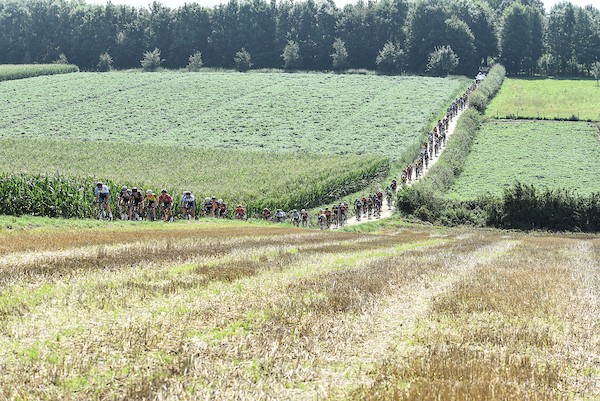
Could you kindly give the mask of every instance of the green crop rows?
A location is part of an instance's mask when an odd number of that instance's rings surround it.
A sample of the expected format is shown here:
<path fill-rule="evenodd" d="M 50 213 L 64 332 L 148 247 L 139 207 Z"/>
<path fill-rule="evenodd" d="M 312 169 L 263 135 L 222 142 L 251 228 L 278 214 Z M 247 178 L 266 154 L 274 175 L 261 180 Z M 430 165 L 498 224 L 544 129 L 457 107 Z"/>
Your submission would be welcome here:
<path fill-rule="evenodd" d="M 596 86 L 596 81 L 590 80 L 544 79 L 513 79 L 505 79 L 503 86 L 487 108 L 486 113 L 489 117 L 510 118 L 516 117 L 523 118 L 567 119 L 575 117 L 581 120 L 587 120 L 600 121 L 600 87 Z"/>
<path fill-rule="evenodd" d="M 76 65 L 54 64 L 16 65 L 12 64 L 0 65 L 0 81 L 14 80 L 39 76 L 61 74 L 80 71 Z"/>
<path fill-rule="evenodd" d="M 296 74 L 211 72 L 201 73 L 167 72 L 153 73 L 129 72 L 92 73 L 36 78 L 0 83 L 0 101 L 4 106 L 0 121 L 0 172 L 38 174 L 80 179 L 87 184 L 95 179 L 159 190 L 164 187 L 176 195 L 187 189 L 194 191 L 198 197 L 217 196 L 231 203 L 243 202 L 253 211 L 265 206 L 287 208 L 315 206 L 364 188 L 376 177 L 386 176 L 391 162 L 400 157 L 453 97 L 469 83 L 466 78 L 439 79 L 435 78 L 346 75 L 307 73 Z"/>
<path fill-rule="evenodd" d="M 115 141 L 137 144 L 148 143 L 171 144 L 208 148 L 354 154 L 381 154 L 394 158 L 399 156 L 417 137 L 427 122 L 432 120 L 454 95 L 465 86 L 467 80 L 414 77 L 392 77 L 324 74 L 240 73 L 185 73 L 171 72 L 159 73 L 119 72 L 102 74 L 94 73 L 49 77 L 2 83 L 0 98 L 3 110 L 0 120 L 0 137 L 39 138 Z"/>
<path fill-rule="evenodd" d="M 500 194 L 504 188 L 518 181 L 525 183 L 552 188 L 570 188 L 582 195 L 600 191 L 600 158 L 599 129 L 596 124 L 582 122 L 520 121 L 493 120 L 485 124 L 475 140 L 471 153 L 467 158 L 465 168 L 453 187 L 451 195 L 463 199 L 470 199 L 486 193 Z"/>
<path fill-rule="evenodd" d="M 385 175 L 389 168 L 389 159 L 378 156 L 300 154 L 250 151 L 212 150 L 148 144 L 143 146 L 120 143 L 36 140 L 0 139 L 0 158 L 6 162 L 0 167 L 0 172 L 24 172 L 36 174 L 86 178 L 90 201 L 93 177 L 111 181 L 120 185 L 136 186 L 157 191 L 164 187 L 178 197 L 184 189 L 192 190 L 199 197 L 216 196 L 230 202 L 242 202 L 254 211 L 264 207 L 307 207 L 333 200 L 351 191 L 359 190 L 375 177 Z"/>

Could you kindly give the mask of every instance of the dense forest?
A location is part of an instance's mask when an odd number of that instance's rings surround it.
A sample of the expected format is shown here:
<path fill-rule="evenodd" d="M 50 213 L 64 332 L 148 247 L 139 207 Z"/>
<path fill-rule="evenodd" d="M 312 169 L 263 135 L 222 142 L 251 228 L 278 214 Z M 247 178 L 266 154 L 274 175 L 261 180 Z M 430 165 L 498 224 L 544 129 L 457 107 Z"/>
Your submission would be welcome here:
<path fill-rule="evenodd" d="M 600 60 L 600 11 L 592 6 L 583 8 L 564 2 L 555 6 L 546 14 L 540 0 L 400 0 L 360 1 L 339 9 L 332 0 L 279 1 L 235 0 L 209 9 L 192 3 L 172 10 L 155 1 L 148 9 L 113 4 L 93 5 L 80 1 L 52 0 L 0 0 L 0 63 L 47 63 L 63 58 L 85 70 L 97 69 L 100 54 L 109 54 L 115 68 L 138 68 L 144 52 L 159 48 L 164 67 L 184 68 L 193 53 L 200 52 L 203 66 L 233 68 L 235 55 L 245 48 L 254 68 L 283 68 L 313 70 L 344 68 L 384 69 L 390 71 L 426 72 L 433 51 L 445 48 L 459 58 L 455 72 L 470 75 L 491 58 L 501 61 L 511 74 L 589 75 L 595 62 Z"/>

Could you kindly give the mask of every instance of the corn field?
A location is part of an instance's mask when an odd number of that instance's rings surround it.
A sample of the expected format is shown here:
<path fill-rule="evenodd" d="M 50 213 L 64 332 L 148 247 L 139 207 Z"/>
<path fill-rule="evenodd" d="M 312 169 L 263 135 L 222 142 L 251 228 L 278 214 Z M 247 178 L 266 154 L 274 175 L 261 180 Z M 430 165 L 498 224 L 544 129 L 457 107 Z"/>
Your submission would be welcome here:
<path fill-rule="evenodd" d="M 93 190 L 98 179 L 111 187 L 111 207 L 115 210 L 119 189 L 130 180 L 117 183 L 111 179 L 89 177 L 85 178 L 77 178 L 58 175 L 0 173 L 0 214 L 17 216 L 24 215 L 71 218 L 87 218 L 96 216 Z M 277 191 L 263 194 L 257 193 L 250 195 L 244 192 L 244 185 L 240 184 L 237 192 L 233 186 L 218 194 L 230 205 L 229 213 L 232 213 L 236 203 L 243 202 L 250 216 L 266 207 L 272 209 L 280 208 L 284 210 L 309 208 L 334 201 L 347 194 L 355 192 L 365 187 L 373 180 L 386 177 L 389 171 L 389 161 L 381 158 L 364 158 L 366 162 L 353 169 L 345 169 L 335 174 L 322 170 L 320 174 L 311 177 L 311 182 L 305 182 L 305 186 L 295 181 L 276 182 Z M 176 188 L 171 191 L 177 207 L 180 194 L 188 188 Z M 155 192 L 160 191 L 160 186 L 153 185 Z M 180 212 L 176 206 L 174 212 L 177 217 Z M 199 203 L 203 196 L 197 194 Z"/>
<path fill-rule="evenodd" d="M 75 65 L 65 64 L 49 64 L 21 65 L 7 64 L 5 65 L 0 65 L 0 81 L 4 81 L 13 80 L 45 75 L 51 75 L 78 72 L 79 68 Z"/>

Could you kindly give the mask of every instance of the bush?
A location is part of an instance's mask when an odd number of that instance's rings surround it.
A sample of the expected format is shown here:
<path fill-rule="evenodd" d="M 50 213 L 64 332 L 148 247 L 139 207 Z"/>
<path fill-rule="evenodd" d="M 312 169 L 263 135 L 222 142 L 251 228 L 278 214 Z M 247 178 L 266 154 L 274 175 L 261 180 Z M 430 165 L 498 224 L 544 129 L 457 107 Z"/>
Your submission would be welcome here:
<path fill-rule="evenodd" d="M 99 56 L 99 60 L 97 65 L 98 69 L 98 71 L 105 72 L 112 70 L 113 60 L 109 53 L 104 53 Z"/>
<path fill-rule="evenodd" d="M 400 47 L 395 45 L 391 41 L 387 41 L 381 50 L 376 58 L 376 62 L 378 70 L 385 73 L 390 73 L 397 72 L 401 71 L 404 65 L 404 51 Z"/>
<path fill-rule="evenodd" d="M 476 90 L 469 95 L 469 104 L 481 113 L 485 111 L 489 102 L 496 94 L 500 88 L 506 76 L 506 69 L 501 65 L 495 64 L 488 73 L 486 78 L 479 84 Z"/>
<path fill-rule="evenodd" d="M 454 71 L 459 64 L 459 57 L 454 52 L 450 46 L 442 46 L 440 47 L 436 47 L 434 51 L 429 54 L 427 66 L 426 70 L 436 76 L 446 77 L 450 72 Z"/>
<path fill-rule="evenodd" d="M 244 49 L 246 48 L 242 48 L 241 50 L 237 52 L 234 58 L 234 62 L 237 70 L 241 72 L 244 72 L 250 70 L 253 64 L 251 61 L 251 56 L 249 52 Z"/>
<path fill-rule="evenodd" d="M 188 59 L 188 64 L 186 67 L 187 71 L 192 72 L 199 72 L 203 65 L 202 55 L 200 51 L 197 51 L 190 55 Z"/>
<path fill-rule="evenodd" d="M 157 71 L 165 60 L 161 58 L 161 54 L 160 49 L 156 48 L 152 51 L 144 52 L 142 60 L 140 62 L 143 70 L 147 72 L 152 72 Z"/>

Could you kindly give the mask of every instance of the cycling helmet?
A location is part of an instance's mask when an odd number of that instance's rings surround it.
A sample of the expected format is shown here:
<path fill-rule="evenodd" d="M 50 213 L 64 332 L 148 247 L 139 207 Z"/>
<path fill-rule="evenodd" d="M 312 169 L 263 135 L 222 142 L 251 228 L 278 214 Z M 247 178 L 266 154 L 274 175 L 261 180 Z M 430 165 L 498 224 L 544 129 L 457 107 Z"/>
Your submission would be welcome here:
<path fill-rule="evenodd" d="M 215 200 L 218 199 L 214 196 L 213 195 L 211 199 Z"/>
<path fill-rule="evenodd" d="M 218 203 L 223 203 L 223 201 L 224 200 L 220 199 L 219 198 Z"/>
<path fill-rule="evenodd" d="M 303 213 L 307 211 L 304 209 L 301 210 L 302 214 Z"/>
<path fill-rule="evenodd" d="M 205 200 L 205 202 L 209 202 L 211 199 L 208 197 L 206 197 Z"/>
<path fill-rule="evenodd" d="M 131 192 L 137 192 L 138 190 L 138 188 L 137 187 L 133 187 L 131 190 L 133 191 Z"/>
<path fill-rule="evenodd" d="M 162 189 L 161 192 L 162 193 L 167 193 L 167 190 L 166 189 Z"/>
<path fill-rule="evenodd" d="M 293 213 L 297 213 L 297 209 L 295 209 L 294 208 Z"/>
<path fill-rule="evenodd" d="M 97 182 L 96 186 L 100 186 L 98 187 L 103 186 L 103 182 Z"/>
<path fill-rule="evenodd" d="M 187 195 L 191 195 L 191 192 L 189 191 L 185 191 L 184 194 Z"/>
<path fill-rule="evenodd" d="M 148 195 L 152 194 L 152 190 L 151 189 L 147 189 L 146 192 L 147 196 Z"/>

